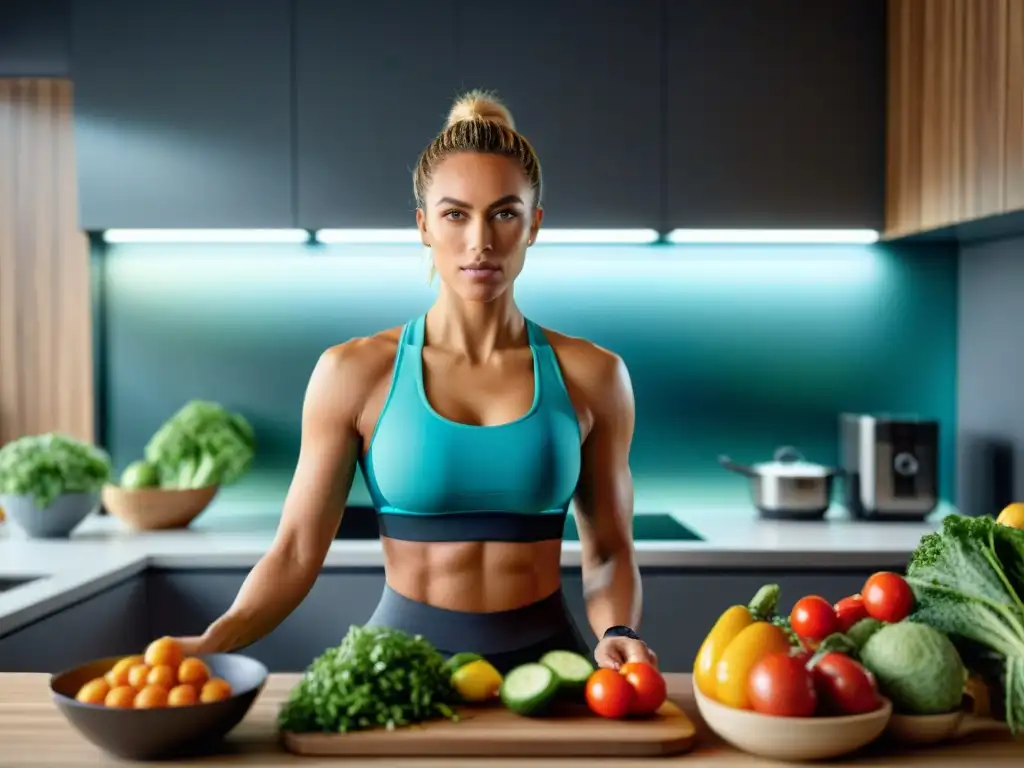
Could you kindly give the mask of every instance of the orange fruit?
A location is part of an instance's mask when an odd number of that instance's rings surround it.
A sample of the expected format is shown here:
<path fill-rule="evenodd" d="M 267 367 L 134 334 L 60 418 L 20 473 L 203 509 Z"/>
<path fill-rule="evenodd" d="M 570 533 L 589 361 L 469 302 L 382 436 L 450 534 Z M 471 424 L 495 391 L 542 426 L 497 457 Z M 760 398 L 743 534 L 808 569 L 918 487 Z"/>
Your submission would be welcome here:
<path fill-rule="evenodd" d="M 178 682 L 175 674 L 174 668 L 168 665 L 162 664 L 151 667 L 146 680 L 147 685 L 158 685 L 162 687 L 166 690 L 173 688 Z"/>
<path fill-rule="evenodd" d="M 102 705 L 111 689 L 109 684 L 104 677 L 100 677 L 92 680 L 84 684 L 79 690 L 76 696 L 76 700 L 83 703 Z"/>
<path fill-rule="evenodd" d="M 142 656 L 136 655 L 131 655 L 123 658 L 116 662 L 109 672 L 105 676 L 111 688 L 128 685 L 130 681 L 128 677 L 130 669 L 138 664 L 144 662 Z"/>
<path fill-rule="evenodd" d="M 168 690 L 162 686 L 151 684 L 145 686 L 142 690 L 137 693 L 134 698 L 134 707 L 138 709 L 161 708 L 166 706 L 168 701 Z"/>
<path fill-rule="evenodd" d="M 201 659 L 194 657 L 190 657 L 183 660 L 178 669 L 178 682 L 185 684 L 189 684 L 201 688 L 210 678 L 210 672 L 208 667 Z"/>
<path fill-rule="evenodd" d="M 147 679 L 151 671 L 151 667 L 143 662 L 134 666 L 129 670 L 128 677 L 128 684 L 137 691 L 142 689 L 146 685 Z"/>
<path fill-rule="evenodd" d="M 229 683 L 221 678 L 215 677 L 206 682 L 203 686 L 199 696 L 201 703 L 212 703 L 224 700 L 228 698 L 232 695 L 232 689 Z"/>
<path fill-rule="evenodd" d="M 171 707 L 189 706 L 197 703 L 198 699 L 198 695 L 194 686 L 187 684 L 180 684 L 171 689 L 168 695 L 167 705 Z"/>
<path fill-rule="evenodd" d="M 173 638 L 166 636 L 153 641 L 147 646 L 143 660 L 152 667 L 166 665 L 176 670 L 184 658 L 183 651 L 179 643 Z"/>
<path fill-rule="evenodd" d="M 104 705 L 108 707 L 119 708 L 132 708 L 136 692 L 130 685 L 122 685 L 111 689 L 105 698 Z"/>

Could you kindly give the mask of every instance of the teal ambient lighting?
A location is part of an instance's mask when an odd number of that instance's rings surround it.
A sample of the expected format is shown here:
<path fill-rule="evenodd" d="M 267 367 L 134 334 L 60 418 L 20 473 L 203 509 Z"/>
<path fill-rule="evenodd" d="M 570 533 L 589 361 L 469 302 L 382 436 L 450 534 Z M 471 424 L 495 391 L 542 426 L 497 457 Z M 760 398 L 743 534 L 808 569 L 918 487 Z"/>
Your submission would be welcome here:
<path fill-rule="evenodd" d="M 954 499 L 957 307 L 957 257 L 954 245 L 877 243 L 872 245 L 754 244 L 551 246 L 529 250 L 514 294 L 524 313 L 543 326 L 589 340 L 623 357 L 635 392 L 636 428 L 630 459 L 639 513 L 711 508 L 753 519 L 746 480 L 719 467 L 717 456 L 725 452 L 740 462 L 768 461 L 778 445 L 796 445 L 810 462 L 836 462 L 840 412 L 908 412 L 940 420 L 940 488 L 943 499 Z M 97 267 L 101 436 L 119 470 L 138 457 L 153 431 L 188 398 L 210 398 L 242 412 L 255 424 L 259 445 L 254 471 L 238 485 L 221 490 L 216 509 L 279 511 L 293 474 L 300 440 L 302 403 L 310 372 L 326 347 L 402 324 L 430 307 L 439 285 L 428 283 L 425 250 L 418 242 L 405 244 L 265 245 L 123 244 L 98 246 Z M 351 503 L 368 504 L 366 489 L 357 474 Z"/>

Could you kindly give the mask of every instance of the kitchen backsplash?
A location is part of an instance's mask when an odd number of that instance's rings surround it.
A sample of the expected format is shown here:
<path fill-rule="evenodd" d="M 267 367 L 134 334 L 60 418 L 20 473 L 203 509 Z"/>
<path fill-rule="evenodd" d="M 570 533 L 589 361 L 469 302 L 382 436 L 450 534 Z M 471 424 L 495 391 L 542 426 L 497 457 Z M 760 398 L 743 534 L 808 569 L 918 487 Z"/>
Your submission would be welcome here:
<path fill-rule="evenodd" d="M 515 289 L 521 309 L 540 324 L 587 338 L 620 354 L 628 364 L 636 396 L 637 422 L 631 461 L 640 512 L 707 504 L 747 504 L 746 480 L 719 467 L 716 457 L 723 452 L 744 463 L 768 460 L 777 445 L 796 445 L 810 461 L 837 461 L 837 419 L 841 411 L 887 411 L 936 418 L 941 422 L 941 495 L 954 499 L 957 319 L 957 257 L 955 247 L 916 244 L 899 246 L 536 247 Z M 276 510 L 285 496 L 299 447 L 301 406 L 307 378 L 321 351 L 330 345 L 400 323 L 426 310 L 433 298 L 423 249 L 406 246 L 224 246 L 118 245 L 96 254 L 102 437 L 119 470 L 136 457 L 157 425 L 189 398 L 209 398 L 245 413 L 258 431 L 259 456 L 251 475 L 221 498 Z M 365 485 L 357 474 L 350 502 L 367 503 Z"/>

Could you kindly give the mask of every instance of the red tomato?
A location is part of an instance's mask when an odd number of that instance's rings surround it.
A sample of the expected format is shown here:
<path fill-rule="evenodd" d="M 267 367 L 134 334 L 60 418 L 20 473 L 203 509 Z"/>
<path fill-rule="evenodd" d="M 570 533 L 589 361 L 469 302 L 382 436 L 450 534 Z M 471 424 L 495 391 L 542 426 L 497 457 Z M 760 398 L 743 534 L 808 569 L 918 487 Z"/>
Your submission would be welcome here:
<path fill-rule="evenodd" d="M 818 698 L 824 711 L 829 714 L 850 715 L 875 711 L 881 704 L 875 679 L 872 673 L 856 661 L 842 653 L 832 652 L 821 657 L 813 668 L 814 682 Z"/>
<path fill-rule="evenodd" d="M 859 593 L 842 599 L 835 604 L 834 609 L 837 616 L 839 628 L 838 631 L 845 633 L 855 624 L 861 620 L 869 617 L 863 598 Z"/>
<path fill-rule="evenodd" d="M 894 572 L 878 572 L 868 578 L 862 591 L 865 607 L 869 615 L 877 620 L 892 623 L 900 622 L 909 615 L 914 605 L 914 597 L 912 589 L 903 577 Z"/>
<path fill-rule="evenodd" d="M 838 622 L 835 611 L 832 606 L 824 598 L 815 595 L 802 598 L 794 605 L 790 615 L 790 623 L 793 630 L 802 638 L 813 640 L 821 640 L 838 630 Z"/>
<path fill-rule="evenodd" d="M 784 652 L 769 654 L 758 661 L 751 670 L 748 680 L 748 694 L 753 710 L 763 714 L 788 717 L 810 717 L 816 712 L 817 698 L 813 673 L 807 669 L 805 660 L 800 654 L 794 655 Z"/>
<path fill-rule="evenodd" d="M 632 711 L 635 693 L 627 678 L 614 669 L 598 669 L 588 679 L 585 690 L 585 697 L 588 705 L 594 713 L 607 718 L 617 718 L 624 717 Z"/>
<path fill-rule="evenodd" d="M 634 695 L 631 714 L 646 715 L 654 713 L 666 699 L 667 691 L 665 680 L 655 667 L 647 663 L 641 662 L 626 662 L 619 670 L 633 689 Z"/>

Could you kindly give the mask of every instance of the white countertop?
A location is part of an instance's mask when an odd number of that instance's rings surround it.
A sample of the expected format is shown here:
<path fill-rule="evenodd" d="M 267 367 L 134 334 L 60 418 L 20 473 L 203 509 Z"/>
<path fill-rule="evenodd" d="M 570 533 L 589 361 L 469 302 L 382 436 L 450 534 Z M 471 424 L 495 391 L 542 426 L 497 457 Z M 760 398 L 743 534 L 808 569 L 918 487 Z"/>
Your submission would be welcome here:
<path fill-rule="evenodd" d="M 83 522 L 67 540 L 29 540 L 9 522 L 0 525 L 0 581 L 38 576 L 36 580 L 0 592 L 0 636 L 62 608 L 72 605 L 149 568 L 252 568 L 272 542 L 278 518 L 272 514 L 219 518 L 206 512 L 187 530 L 135 533 L 110 516 L 95 516 Z M 673 512 L 675 518 L 702 537 L 704 541 L 642 541 L 635 543 L 639 568 L 702 569 L 817 569 L 844 568 L 887 569 L 902 568 L 923 534 L 936 529 L 944 516 L 957 510 L 942 505 L 927 521 L 916 523 L 854 521 L 840 508 L 831 510 L 824 521 L 805 522 L 760 520 L 751 508 L 710 506 Z M 382 568 L 383 562 L 379 540 L 335 540 L 331 546 L 324 567 Z M 571 541 L 563 543 L 562 564 L 570 568 L 580 564 L 580 543 Z"/>

